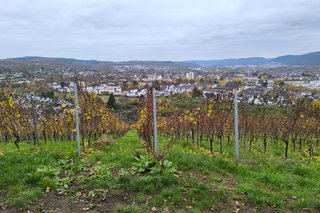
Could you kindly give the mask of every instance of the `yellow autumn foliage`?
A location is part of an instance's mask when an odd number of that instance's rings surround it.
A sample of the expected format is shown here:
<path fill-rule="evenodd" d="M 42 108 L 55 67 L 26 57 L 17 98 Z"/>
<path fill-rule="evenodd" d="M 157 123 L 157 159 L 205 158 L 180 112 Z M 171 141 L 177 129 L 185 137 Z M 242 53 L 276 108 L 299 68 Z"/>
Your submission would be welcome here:
<path fill-rule="evenodd" d="M 14 108 L 14 102 L 12 96 L 9 96 L 8 101 L 9 107 Z"/>

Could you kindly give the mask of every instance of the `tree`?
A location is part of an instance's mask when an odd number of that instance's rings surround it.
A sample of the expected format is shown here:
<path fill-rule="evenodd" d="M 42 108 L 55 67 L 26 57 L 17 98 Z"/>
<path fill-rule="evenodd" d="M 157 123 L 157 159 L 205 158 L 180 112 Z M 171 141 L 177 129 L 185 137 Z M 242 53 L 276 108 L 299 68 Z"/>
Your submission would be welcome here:
<path fill-rule="evenodd" d="M 115 110 L 116 101 L 113 93 L 110 94 L 112 95 L 110 95 L 108 100 L 107 103 L 108 108 L 110 109 L 114 108 Z"/>
<path fill-rule="evenodd" d="M 192 97 L 195 98 L 201 96 L 201 91 L 198 90 L 197 87 L 194 87 L 192 91 Z"/>
<path fill-rule="evenodd" d="M 267 78 L 265 81 L 261 81 L 261 85 L 264 87 L 267 87 L 268 85 L 268 83 Z"/>
<path fill-rule="evenodd" d="M 285 82 L 281 80 L 279 83 L 280 88 L 281 87 L 285 86 Z"/>
<path fill-rule="evenodd" d="M 159 81 L 156 81 L 152 82 L 152 87 L 156 89 L 157 90 L 161 90 L 161 86 Z"/>

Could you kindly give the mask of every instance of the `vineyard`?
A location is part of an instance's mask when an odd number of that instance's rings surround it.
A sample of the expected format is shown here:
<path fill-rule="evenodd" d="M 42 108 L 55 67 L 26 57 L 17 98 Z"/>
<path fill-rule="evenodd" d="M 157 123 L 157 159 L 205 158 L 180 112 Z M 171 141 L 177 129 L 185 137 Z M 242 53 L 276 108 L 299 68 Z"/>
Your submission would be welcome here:
<path fill-rule="evenodd" d="M 222 212 L 256 212 L 299 211 L 318 212 L 320 208 L 320 101 L 304 98 L 291 98 L 284 106 L 260 106 L 243 103 L 239 97 L 238 123 L 240 159 L 236 161 L 235 144 L 235 118 L 234 97 L 232 93 L 225 96 L 217 95 L 185 109 L 178 109 L 165 113 L 171 104 L 164 99 L 158 99 L 156 110 L 159 116 L 154 118 L 154 96 L 151 87 L 141 102 L 139 118 L 134 124 L 128 124 L 116 116 L 99 96 L 79 88 L 79 111 L 81 147 L 82 153 L 80 159 L 76 154 L 76 126 L 75 107 L 72 96 L 66 101 L 38 97 L 33 94 L 18 96 L 9 91 L 0 91 L 0 212 L 30 211 L 35 212 L 75 212 L 79 211 L 126 212 Z M 155 135 L 154 120 L 157 120 L 158 141 Z"/>
<path fill-rule="evenodd" d="M 19 142 L 24 141 L 30 142 L 33 141 L 34 145 L 38 145 L 41 139 L 45 144 L 48 140 L 53 141 L 71 141 L 75 138 L 76 126 L 75 120 L 74 105 L 68 105 L 63 102 L 59 103 L 30 95 L 13 101 L 12 95 L 1 91 L 0 96 L 0 112 L 1 119 L 0 134 L 3 142 L 7 142 L 12 139 L 17 148 L 19 148 Z M 118 136 L 122 135 L 128 130 L 129 126 L 120 120 L 109 111 L 102 100 L 96 96 L 84 91 L 80 91 L 79 101 L 81 113 L 80 120 L 81 124 L 80 129 L 83 148 L 85 145 L 84 141 L 87 140 L 89 147 L 92 140 L 97 140 L 102 134 L 107 133 Z"/>
<path fill-rule="evenodd" d="M 246 104 L 240 105 L 239 115 L 239 138 L 244 149 L 252 150 L 252 145 L 260 143 L 265 154 L 268 150 L 268 146 L 272 146 L 275 149 L 280 149 L 279 143 L 283 143 L 285 147 L 283 151 L 283 158 L 289 159 L 289 147 L 291 143 L 292 151 L 298 149 L 308 151 L 308 157 L 311 159 L 315 150 L 319 149 L 320 139 L 320 101 L 316 100 L 307 100 L 305 97 L 300 99 L 292 100 L 292 104 L 280 107 L 253 106 Z M 213 142 L 216 138 L 219 144 L 219 153 L 223 154 L 224 144 L 231 145 L 234 140 L 234 105 L 232 93 L 228 97 L 222 98 L 218 96 L 204 100 L 201 104 L 190 109 L 175 113 L 170 116 L 161 118 L 158 127 L 161 134 L 176 141 L 185 139 L 198 147 L 208 148 L 211 153 L 213 153 Z M 151 119 L 153 115 L 152 108 L 152 99 L 151 90 L 149 90 L 138 122 L 138 131 L 140 136 L 147 145 L 152 148 L 152 135 L 153 123 Z"/>
<path fill-rule="evenodd" d="M 262 143 L 264 153 L 266 153 L 269 145 L 278 147 L 280 142 L 285 144 L 284 154 L 284 158 L 288 159 L 289 146 L 291 143 L 293 151 L 297 149 L 303 149 L 308 150 L 310 159 L 312 157 L 314 149 L 318 149 L 319 145 L 320 122 L 320 102 L 302 99 L 297 101 L 295 105 L 287 106 L 279 109 L 264 107 L 254 107 L 243 105 L 240 109 L 239 118 L 239 123 L 240 137 L 243 147 L 251 151 L 253 144 Z M 234 131 L 233 100 L 220 101 L 218 98 L 211 100 L 206 100 L 199 106 L 184 112 L 178 113 L 167 118 L 162 119 L 159 126 L 161 133 L 169 137 L 173 137 L 177 139 L 185 139 L 190 140 L 199 147 L 204 146 L 208 146 L 212 154 L 212 144 L 215 137 L 219 143 L 219 153 L 223 155 L 223 148 L 225 143 L 229 145 L 234 141 Z M 207 141 L 209 145 L 205 144 Z"/>

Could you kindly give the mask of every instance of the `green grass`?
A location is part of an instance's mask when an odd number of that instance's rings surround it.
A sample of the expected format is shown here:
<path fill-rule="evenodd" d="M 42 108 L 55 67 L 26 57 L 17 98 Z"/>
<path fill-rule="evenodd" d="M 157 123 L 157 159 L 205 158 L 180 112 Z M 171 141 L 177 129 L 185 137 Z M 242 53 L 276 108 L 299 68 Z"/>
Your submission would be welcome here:
<path fill-rule="evenodd" d="M 116 213 L 139 213 L 143 211 L 144 210 L 140 207 L 136 205 L 117 205 L 113 211 Z"/>
<path fill-rule="evenodd" d="M 179 172 L 177 176 L 173 175 L 151 176 L 138 176 L 131 173 L 132 164 L 136 153 L 146 154 L 140 143 L 136 132 L 132 129 L 127 134 L 110 145 L 94 147 L 80 158 L 76 157 L 76 142 L 63 142 L 42 144 L 39 148 L 27 143 L 21 143 L 21 150 L 16 150 L 13 144 L 0 144 L 0 150 L 4 151 L 0 158 L 0 206 L 5 204 L 13 207 L 26 209 L 45 194 L 48 190 L 58 194 L 65 194 L 77 201 L 85 198 L 91 202 L 104 202 L 112 197 L 128 197 L 127 201 L 119 200 L 113 203 L 113 212 L 149 212 L 155 207 L 157 211 L 184 212 L 222 211 L 230 212 L 237 208 L 244 212 L 257 211 L 299 211 L 306 209 L 316 212 L 320 210 L 320 162 L 314 159 L 309 162 L 306 158 L 301 159 L 302 151 L 290 152 L 291 160 L 282 160 L 282 146 L 269 145 L 267 153 L 263 154 L 261 142 L 254 144 L 252 153 L 241 147 L 241 156 L 242 160 L 238 163 L 234 161 L 234 146 L 225 144 L 223 156 L 218 153 L 219 145 L 215 140 L 213 154 L 208 153 L 208 142 L 204 141 L 204 148 L 199 149 L 186 141 L 180 141 L 174 145 L 167 158 L 175 164 Z M 164 137 L 159 137 L 161 147 L 168 140 Z"/>
<path fill-rule="evenodd" d="M 10 206 L 25 207 L 40 198 L 43 194 L 44 189 L 47 187 L 54 187 L 55 184 L 49 176 L 45 176 L 37 172 L 37 168 L 43 167 L 48 165 L 52 165 L 61 159 L 70 158 L 70 156 L 74 156 L 74 151 L 71 143 L 49 143 L 46 145 L 39 148 L 26 143 L 22 143 L 20 151 L 16 149 L 13 144 L 7 144 L 5 145 L 1 144 L 0 149 L 5 153 L 0 158 L 0 192 L 6 194 L 6 196 L 2 196 L 1 199 L 6 199 L 5 203 L 6 203 Z"/>

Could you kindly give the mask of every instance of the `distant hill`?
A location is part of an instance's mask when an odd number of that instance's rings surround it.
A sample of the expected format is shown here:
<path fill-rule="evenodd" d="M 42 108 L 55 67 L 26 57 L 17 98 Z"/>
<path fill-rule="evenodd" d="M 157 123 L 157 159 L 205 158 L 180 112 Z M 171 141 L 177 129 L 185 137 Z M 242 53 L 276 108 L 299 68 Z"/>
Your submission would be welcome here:
<path fill-rule="evenodd" d="M 273 64 L 290 65 L 313 66 L 320 66 L 320 52 L 314 52 L 301 55 L 291 55 L 281 56 L 274 58 L 264 58 L 260 57 L 240 58 L 229 59 L 213 60 L 194 60 L 178 62 L 176 61 L 135 61 L 113 62 L 109 61 L 87 60 L 82 60 L 70 58 L 57 58 L 43 57 L 31 56 L 16 58 L 12 58 L 4 59 L 0 60 L 0 70 L 15 70 L 18 68 L 22 70 L 38 65 L 45 67 L 50 67 L 63 66 L 73 68 L 84 68 L 96 70 L 108 69 L 114 66 L 121 65 L 133 65 L 156 66 L 161 66 L 177 68 L 186 68 L 204 66 L 223 66 L 246 65 L 256 65 Z"/>
<path fill-rule="evenodd" d="M 109 68 L 113 66 L 122 65 L 136 65 L 155 66 L 178 67 L 193 67 L 198 65 L 191 64 L 186 62 L 162 61 L 135 61 L 113 62 L 109 61 L 87 60 L 82 60 L 70 58 L 53 58 L 47 57 L 29 56 L 24 57 L 16 58 L 11 58 L 0 60 L 0 67 L 5 65 L 9 65 L 13 66 L 18 65 L 33 65 L 38 64 L 42 66 L 63 66 L 75 68 L 101 69 L 105 69 Z"/>
<path fill-rule="evenodd" d="M 63 63 L 86 64 L 98 64 L 102 63 L 101 61 L 93 60 L 81 60 L 70 58 L 51 58 L 45 57 L 29 56 L 25 56 L 27 57 L 15 58 L 10 58 L 5 60 L 9 61 L 24 62 L 31 62 L 35 63 L 40 62 L 50 62 Z"/>
<path fill-rule="evenodd" d="M 301 55 L 291 55 L 281 56 L 273 59 L 274 62 L 277 62 L 282 64 L 293 65 L 320 65 L 320 52 L 311 52 L 313 53 L 309 53 Z"/>
<path fill-rule="evenodd" d="M 104 61 L 90 60 L 81 60 L 70 58 L 56 58 L 44 57 L 32 56 L 28 56 L 26 57 L 14 58 L 10 58 L 2 60 L 0 60 L 0 65 L 2 61 L 3 62 L 11 63 L 16 64 L 20 64 L 31 65 L 38 64 L 42 66 L 63 66 L 75 68 L 87 68 L 92 69 L 96 68 L 109 67 L 111 66 L 113 62 Z"/>
<path fill-rule="evenodd" d="M 230 59 L 212 60 L 195 60 L 187 61 L 187 62 L 199 65 L 200 66 L 222 66 L 241 65 L 249 65 L 258 64 L 262 64 L 270 62 L 270 59 L 268 59 L 260 57 L 249 57 L 251 58 L 246 58 Z"/>
<path fill-rule="evenodd" d="M 274 58 L 251 57 L 249 58 L 228 59 L 214 60 L 194 60 L 186 61 L 186 62 L 201 66 L 223 66 L 244 65 L 251 65 L 272 64 L 291 65 L 312 66 L 320 66 L 320 52 L 311 52 L 313 53 L 309 53 L 301 55 L 291 55 L 281 56 Z"/>

